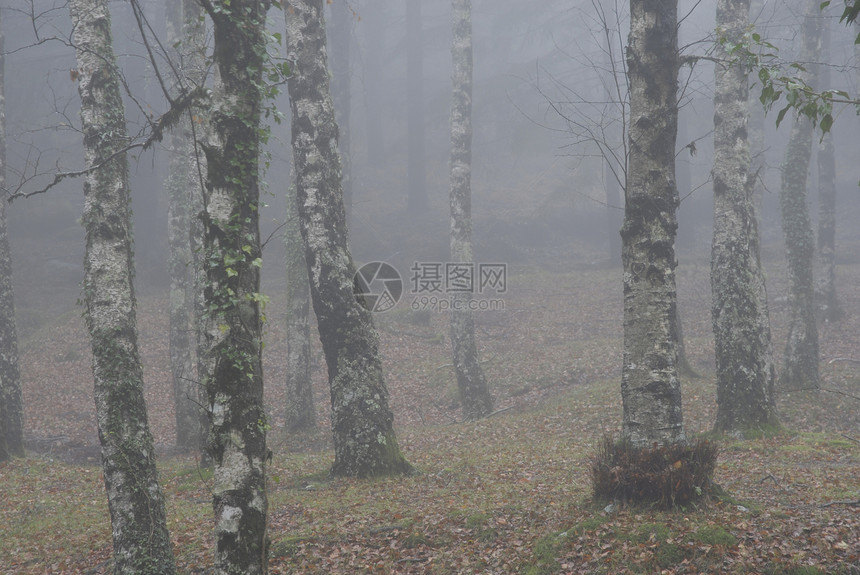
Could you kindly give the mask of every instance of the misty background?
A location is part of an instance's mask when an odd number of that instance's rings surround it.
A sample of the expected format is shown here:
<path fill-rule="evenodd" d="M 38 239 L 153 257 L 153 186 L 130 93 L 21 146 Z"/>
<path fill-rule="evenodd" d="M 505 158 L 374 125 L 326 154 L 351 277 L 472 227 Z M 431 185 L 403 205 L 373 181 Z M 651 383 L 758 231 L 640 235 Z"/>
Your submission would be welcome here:
<path fill-rule="evenodd" d="M 610 242 L 618 236 L 622 205 L 607 206 L 607 172 L 598 149 L 576 126 L 605 126 L 610 145 L 618 148 L 619 103 L 606 91 L 614 86 L 601 15 L 606 15 L 615 65 L 620 67 L 627 31 L 626 2 L 570 1 L 474 0 L 473 176 L 474 261 L 573 270 L 580 266 L 620 266 L 620 253 L 610 252 Z M 407 54 L 417 35 L 408 31 L 405 0 L 352 0 L 350 22 L 334 32 L 328 20 L 329 42 L 347 42 L 349 57 L 349 124 L 340 129 L 348 134 L 352 207 L 349 220 L 352 252 L 358 263 L 380 260 L 394 264 L 405 278 L 413 261 L 447 262 L 451 76 L 450 3 L 422 1 L 418 50 L 423 64 L 419 105 L 410 102 Z M 45 187 L 57 172 L 83 169 L 74 51 L 69 44 L 70 22 L 64 2 L 11 0 L 3 23 L 5 36 L 8 160 L 7 188 L 26 193 Z M 75 312 L 83 275 L 82 178 L 67 178 L 44 194 L 17 200 L 8 208 L 19 331 L 23 341 L 60 314 Z M 713 63 L 703 59 L 681 69 L 677 172 L 681 201 L 677 247 L 680 265 L 708 266 L 712 225 Z M 164 294 L 168 288 L 167 249 L 166 147 L 159 144 L 149 151 L 130 154 L 138 295 Z M 127 2 L 111 2 L 115 49 L 127 84 L 126 111 L 131 135 L 144 130 L 144 113 L 158 115 L 167 110 Z M 281 233 L 291 158 L 288 125 L 273 123 L 264 178 L 268 187 L 261 216 L 262 238 L 271 237 L 264 249 L 263 290 L 275 298 L 283 289 L 285 272 Z M 834 128 L 838 180 L 837 263 L 860 259 L 860 215 L 857 116 L 847 109 L 839 111 Z M 761 252 L 765 262 L 784 259 L 778 207 L 779 169 L 791 122 L 775 127 L 775 111 L 767 117 Z M 794 56 L 803 8 L 800 2 L 767 2 L 756 20 L 756 28 L 790 61 Z M 680 1 L 680 43 L 684 56 L 707 56 L 714 43 L 714 1 Z M 834 9 L 830 67 L 833 87 L 858 94 L 853 31 L 840 25 Z M 421 111 L 414 122 L 423 127 L 426 209 L 408 209 L 409 109 Z M 150 25 L 165 38 L 162 2 L 144 2 Z M 271 30 L 283 31 L 283 13 L 270 11 Z M 771 299 L 778 302 L 788 287 L 768 284 Z M 273 106 L 289 116 L 286 89 Z M 813 221 L 817 212 L 814 172 L 810 182 Z M 710 302 L 709 294 L 698 294 L 702 303 Z"/>

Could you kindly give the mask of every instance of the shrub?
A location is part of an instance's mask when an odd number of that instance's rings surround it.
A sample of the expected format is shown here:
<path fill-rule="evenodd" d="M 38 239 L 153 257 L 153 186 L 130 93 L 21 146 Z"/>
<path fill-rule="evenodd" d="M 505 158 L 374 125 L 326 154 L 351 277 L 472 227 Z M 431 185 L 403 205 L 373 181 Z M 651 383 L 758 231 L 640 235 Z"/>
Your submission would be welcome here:
<path fill-rule="evenodd" d="M 604 437 L 591 460 L 592 489 L 596 500 L 620 500 L 626 503 L 653 503 L 664 508 L 683 505 L 708 493 L 711 487 L 711 479 L 718 455 L 718 446 L 705 438 L 686 443 L 677 443 L 661 446 L 656 444 L 651 447 L 636 447 L 626 440 L 615 441 L 609 437 Z"/>

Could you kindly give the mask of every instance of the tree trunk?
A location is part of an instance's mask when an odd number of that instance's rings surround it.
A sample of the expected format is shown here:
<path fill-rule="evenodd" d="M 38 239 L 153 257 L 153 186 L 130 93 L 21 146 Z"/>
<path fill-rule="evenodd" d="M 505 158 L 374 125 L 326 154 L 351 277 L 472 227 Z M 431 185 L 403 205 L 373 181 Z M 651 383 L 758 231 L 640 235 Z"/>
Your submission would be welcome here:
<path fill-rule="evenodd" d="M 206 296 L 207 379 L 205 383 L 210 422 L 209 449 L 214 465 L 212 489 L 216 526 L 216 572 L 226 574 L 261 574 L 267 571 L 265 464 L 267 420 L 263 405 L 263 377 L 261 363 L 262 322 L 260 306 L 264 299 L 260 293 L 261 246 L 258 221 L 262 88 L 266 42 L 265 21 L 268 2 L 260 0 L 219 0 L 208 7 L 214 26 L 214 61 L 220 77 L 213 96 L 210 139 L 204 147 L 207 160 L 207 177 L 204 201 Z"/>
<path fill-rule="evenodd" d="M 331 54 L 331 90 L 339 133 L 338 142 L 341 160 L 343 196 L 348 223 L 351 217 L 353 201 L 351 169 L 350 139 L 351 105 L 351 75 L 350 62 L 351 26 L 353 18 L 353 10 L 349 2 L 339 1 L 331 4 L 331 34 L 329 38 Z"/>
<path fill-rule="evenodd" d="M 137 343 L 130 220 L 128 174 L 125 153 L 120 152 L 127 143 L 124 111 L 111 39 L 111 22 L 106 0 L 71 0 L 69 4 L 73 25 L 73 42 L 76 48 L 81 102 L 81 123 L 84 139 L 86 166 L 99 167 L 87 174 L 84 185 L 85 203 L 83 219 L 87 237 L 83 294 L 86 321 L 92 342 L 96 413 L 105 482 L 113 532 L 114 572 L 118 574 L 174 573 L 174 562 L 165 517 L 164 500 L 158 483 L 152 437 L 149 430 L 143 392 L 143 378 Z"/>
<path fill-rule="evenodd" d="M 453 34 L 452 49 L 453 71 L 453 94 L 451 128 L 451 184 L 450 199 L 451 221 L 451 262 L 472 265 L 471 211 L 472 77 L 472 49 L 471 0 L 453 0 Z M 479 362 L 475 338 L 473 318 L 470 307 L 472 291 L 455 291 L 450 317 L 450 326 L 454 365 L 465 419 L 470 420 L 481 418 L 492 413 L 492 400 L 487 383 Z"/>
<path fill-rule="evenodd" d="M 196 324 L 194 316 L 195 303 L 194 264 L 191 237 L 192 202 L 194 194 L 200 194 L 195 140 L 191 124 L 191 114 L 184 114 L 170 135 L 169 144 L 171 150 L 167 185 L 168 191 L 168 240 L 169 250 L 168 265 L 170 280 L 169 313 L 170 318 L 169 335 L 170 364 L 173 382 L 177 446 L 185 450 L 198 449 L 202 442 L 200 408 L 202 396 L 196 373 L 196 345 L 193 344 Z M 202 82 L 198 53 L 202 25 L 200 21 L 201 11 L 195 0 L 184 0 L 168 5 L 167 19 L 168 44 L 177 48 L 173 55 L 179 63 L 186 91 Z"/>
<path fill-rule="evenodd" d="M 835 154 L 832 133 L 828 131 L 819 143 L 817 152 L 819 217 L 818 221 L 816 286 L 817 306 L 821 319 L 827 322 L 841 319 L 842 309 L 837 297 L 835 264 L 836 204 L 837 199 Z M 830 58 L 830 21 L 826 18 L 821 22 L 820 43 L 820 61 L 827 63 Z M 830 89 L 830 69 L 828 64 L 817 66 L 818 90 Z"/>
<path fill-rule="evenodd" d="M 779 196 L 788 265 L 790 313 L 789 332 L 785 350 L 783 367 L 779 380 L 780 387 L 787 390 L 819 387 L 819 345 L 814 303 L 813 262 L 815 246 L 807 204 L 807 181 L 811 150 L 813 126 L 808 118 L 802 115 L 795 118 L 785 155 Z M 815 47 L 818 40 L 817 21 L 819 1 L 809 0 L 803 25 L 801 61 L 816 61 Z M 810 84 L 815 85 L 814 78 L 807 78 Z"/>
<path fill-rule="evenodd" d="M 748 102 L 748 107 L 750 111 L 747 127 L 750 153 L 750 175 L 754 178 L 753 187 L 753 202 L 756 215 L 757 227 L 760 231 L 764 228 L 762 214 L 764 195 L 764 181 L 767 167 L 765 145 L 765 111 L 759 100 L 759 96 L 754 91 L 750 91 Z M 756 21 L 761 14 L 763 6 L 763 0 L 751 0 L 749 14 L 752 25 L 757 25 Z"/>
<path fill-rule="evenodd" d="M 347 244 L 347 231 L 341 185 L 341 171 L 336 144 L 337 134 L 329 88 L 322 0 L 289 0 L 287 14 L 288 56 L 297 66 L 288 84 L 292 113 L 292 140 L 297 188 L 297 201 L 301 231 L 305 244 L 312 299 L 329 373 L 335 453 L 332 475 L 364 477 L 410 472 L 411 468 L 400 452 L 393 427 L 393 416 L 388 404 L 388 393 L 383 379 L 378 336 L 369 311 L 360 305 L 353 293 L 355 269 Z"/>
<path fill-rule="evenodd" d="M 12 456 L 24 456 L 23 433 L 23 411 L 17 335 L 12 279 L 12 263 L 7 231 L 6 198 L 0 196 L 0 462 Z M 5 97 L 5 62 L 3 37 L 0 35 L 0 189 L 5 189 L 6 171 Z"/>
<path fill-rule="evenodd" d="M 718 411 L 715 424 L 715 431 L 742 434 L 746 430 L 772 426 L 777 423 L 774 396 L 775 371 L 772 358 L 772 348 L 765 282 L 760 263 L 758 230 L 753 194 L 755 175 L 750 172 L 750 158 L 746 127 L 749 100 L 748 69 L 737 63 L 729 66 L 717 65 L 715 69 L 714 159 L 713 178 L 714 200 L 714 231 L 711 262 L 712 314 L 715 344 Z M 717 7 L 717 25 L 731 42 L 738 42 L 748 27 L 749 0 L 719 0 Z"/>
<path fill-rule="evenodd" d="M 677 49 L 677 5 L 675 1 L 660 2 L 630 0 L 631 25 L 627 57 L 630 92 L 630 158 L 622 238 L 624 302 L 624 355 L 622 372 L 623 434 L 634 446 L 646 446 L 684 441 L 680 384 L 677 371 L 675 259 L 674 240 L 677 229 L 676 214 L 678 199 L 674 170 L 674 155 L 677 125 L 676 91 L 679 61 Z"/>
<path fill-rule="evenodd" d="M 406 0 L 406 21 L 407 37 L 406 41 L 407 91 L 407 147 L 408 213 L 414 216 L 423 214 L 427 207 L 425 156 L 425 110 L 424 101 L 423 52 L 421 2 L 413 0 Z"/>
<path fill-rule="evenodd" d="M 309 320 L 310 294 L 304 244 L 302 240 L 299 224 L 295 186 L 291 186 L 287 193 L 287 218 L 284 236 L 286 255 L 287 285 L 286 293 L 287 307 L 287 365 L 285 427 L 288 432 L 293 432 L 312 429 L 316 426 L 316 420 L 311 381 L 310 364 L 310 324 Z"/>

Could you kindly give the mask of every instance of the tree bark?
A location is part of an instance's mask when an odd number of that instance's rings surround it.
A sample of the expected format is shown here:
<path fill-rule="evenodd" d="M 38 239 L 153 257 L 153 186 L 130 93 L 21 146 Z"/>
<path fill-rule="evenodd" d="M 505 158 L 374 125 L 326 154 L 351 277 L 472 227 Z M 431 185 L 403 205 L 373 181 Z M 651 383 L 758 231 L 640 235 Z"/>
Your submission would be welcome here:
<path fill-rule="evenodd" d="M 393 415 L 388 404 L 388 392 L 383 379 L 378 337 L 369 311 L 360 305 L 353 293 L 355 269 L 347 244 L 347 232 L 341 184 L 341 169 L 337 151 L 337 131 L 329 88 L 322 0 L 288 0 L 287 16 L 288 57 L 297 66 L 288 84 L 292 114 L 292 140 L 297 188 L 297 201 L 302 238 L 305 244 L 312 300 L 328 368 L 335 450 L 335 461 L 331 471 L 333 475 L 364 477 L 411 472 L 411 467 L 400 453 L 393 426 Z"/>
<path fill-rule="evenodd" d="M 407 147 L 408 213 L 414 216 L 423 214 L 427 207 L 425 156 L 425 110 L 424 101 L 423 52 L 421 2 L 413 0 L 406 0 L 406 19 L 407 37 L 406 41 L 407 91 Z"/>
<path fill-rule="evenodd" d="M 331 34 L 329 38 L 331 53 L 331 89 L 339 133 L 338 142 L 341 160 L 343 196 L 348 223 L 351 217 L 353 201 L 353 191 L 351 171 L 350 137 L 351 127 L 351 76 L 350 61 L 351 25 L 353 18 L 353 10 L 349 3 L 342 1 L 331 4 Z"/>
<path fill-rule="evenodd" d="M 0 462 L 12 456 L 24 456 L 23 431 L 23 410 L 17 334 L 12 279 L 12 262 L 7 230 L 6 197 L 0 197 Z M 5 189 L 6 171 L 5 94 L 5 72 L 4 39 L 0 34 L 0 189 Z"/>
<path fill-rule="evenodd" d="M 713 170 L 714 208 L 714 226 L 711 263 L 712 313 L 715 345 L 718 410 L 714 427 L 716 431 L 742 434 L 747 430 L 777 425 L 774 396 L 775 369 L 773 365 L 771 335 L 765 282 L 759 259 L 759 240 L 754 197 L 755 174 L 750 172 L 750 157 L 747 136 L 747 116 L 749 104 L 748 70 L 739 63 L 715 67 L 714 126 L 715 157 Z M 738 42 L 746 31 L 749 19 L 749 0 L 719 0 L 716 11 L 718 27 L 730 42 Z M 724 52 L 717 57 L 729 57 Z"/>
<path fill-rule="evenodd" d="M 453 0 L 453 34 L 452 49 L 453 71 L 453 92 L 451 130 L 451 188 L 450 192 L 451 236 L 450 245 L 452 262 L 472 264 L 472 221 L 471 217 L 472 73 L 473 64 L 472 49 L 471 0 Z M 484 374 L 479 362 L 474 330 L 474 322 L 470 307 L 472 291 L 455 291 L 450 318 L 450 327 L 454 366 L 465 419 L 472 420 L 487 416 L 492 412 L 492 400 Z"/>
<path fill-rule="evenodd" d="M 816 288 L 817 306 L 821 319 L 827 322 L 842 318 L 842 309 L 837 295 L 836 284 L 836 247 L 835 243 L 836 233 L 836 205 L 837 201 L 836 180 L 836 164 L 832 129 L 820 140 L 817 151 L 819 218 L 818 217 Z M 824 17 L 821 22 L 820 41 L 820 61 L 826 63 L 830 60 L 830 21 Z M 817 67 L 818 90 L 830 89 L 830 67 L 825 64 Z"/>
<path fill-rule="evenodd" d="M 767 166 L 765 144 L 765 111 L 756 93 L 750 91 L 748 102 L 748 107 L 750 111 L 747 127 L 750 152 L 750 174 L 754 178 L 753 189 L 753 202 L 756 213 L 757 227 L 761 232 L 763 224 L 762 214 L 764 195 L 764 182 Z M 752 25 L 757 25 L 757 20 L 761 14 L 763 6 L 763 0 L 751 0 L 749 14 Z"/>
<path fill-rule="evenodd" d="M 677 5 L 676 1 L 630 0 L 631 25 L 627 54 L 628 75 L 630 88 L 630 126 L 629 137 L 630 157 L 622 237 L 624 304 L 624 354 L 622 370 L 623 436 L 635 446 L 649 446 L 653 443 L 666 444 L 685 440 L 683 425 L 680 384 L 677 371 L 675 259 L 674 240 L 677 229 L 676 211 L 679 202 L 674 173 L 674 155 L 677 125 L 677 81 L 679 62 L 677 47 Z"/>
<path fill-rule="evenodd" d="M 127 142 L 124 112 L 117 69 L 111 41 L 111 22 L 106 0 L 69 0 L 78 68 L 78 87 L 81 98 L 81 125 L 84 141 L 86 166 L 101 166 L 87 174 L 84 185 L 85 204 L 83 221 L 86 231 L 85 273 L 83 291 L 86 321 L 92 343 L 95 404 L 104 475 L 113 532 L 114 572 L 118 574 L 173 573 L 175 569 L 170 540 L 166 524 L 163 495 L 158 484 L 152 436 L 149 430 L 143 392 L 143 378 L 137 343 L 133 273 L 130 201 L 126 155 L 120 152 Z"/>
<path fill-rule="evenodd" d="M 813 263 L 815 244 L 807 204 L 807 180 L 811 151 L 813 127 L 810 120 L 804 116 L 797 116 L 794 122 L 786 151 L 782 174 L 781 190 L 779 195 L 788 267 L 790 314 L 788 338 L 786 344 L 782 371 L 779 377 L 779 385 L 786 390 L 819 387 L 819 345 L 814 302 Z M 818 0 L 809 0 L 803 25 L 801 61 L 817 61 L 815 46 L 818 40 L 817 20 L 819 5 Z M 810 77 L 806 81 L 815 86 L 815 79 Z"/>
<path fill-rule="evenodd" d="M 259 199 L 259 167 L 264 57 L 266 48 L 265 17 L 270 3 L 264 0 L 220 0 L 204 4 L 214 24 L 214 62 L 220 77 L 214 91 L 209 140 L 204 146 L 207 162 L 207 177 L 204 203 L 206 295 L 206 386 L 209 415 L 209 450 L 215 467 L 212 485 L 216 543 L 215 571 L 224 574 L 262 574 L 267 572 L 267 497 L 265 488 L 266 434 L 268 426 L 263 404 L 263 377 L 261 363 L 262 325 L 260 283 L 261 248 L 258 217 Z"/>
<path fill-rule="evenodd" d="M 313 429 L 316 425 L 316 419 L 311 382 L 310 363 L 310 324 L 309 320 L 310 300 L 310 291 L 304 245 L 300 231 L 295 186 L 291 186 L 287 193 L 287 219 L 284 236 L 286 255 L 287 285 L 286 293 L 287 307 L 287 366 L 285 424 L 287 432 L 293 432 Z"/>

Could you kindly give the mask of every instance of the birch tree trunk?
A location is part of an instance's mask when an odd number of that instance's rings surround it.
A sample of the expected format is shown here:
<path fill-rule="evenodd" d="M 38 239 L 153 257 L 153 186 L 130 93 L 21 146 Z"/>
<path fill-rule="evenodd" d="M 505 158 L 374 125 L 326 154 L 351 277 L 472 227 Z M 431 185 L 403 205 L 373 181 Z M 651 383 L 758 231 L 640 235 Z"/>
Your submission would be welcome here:
<path fill-rule="evenodd" d="M 116 63 L 111 42 L 111 22 L 106 0 L 70 0 L 69 4 L 73 25 L 78 71 L 78 87 L 81 99 L 81 122 L 87 167 L 99 167 L 87 174 L 84 185 L 85 204 L 83 218 L 86 234 L 85 273 L 83 291 L 86 321 L 92 343 L 95 404 L 104 475 L 112 526 L 114 555 L 114 572 L 118 574 L 174 573 L 174 561 L 165 518 L 164 501 L 157 479 L 153 441 L 149 430 L 143 392 L 143 375 L 138 351 L 130 222 L 128 175 L 126 156 L 121 150 L 127 143 L 125 118 Z"/>
<path fill-rule="evenodd" d="M 821 318 L 828 322 L 840 319 L 843 313 L 837 296 L 836 283 L 835 249 L 836 225 L 836 162 L 832 131 L 828 131 L 819 142 L 817 152 L 819 219 L 818 217 L 816 286 L 817 306 Z M 826 63 L 830 61 L 830 51 L 831 35 L 829 18 L 822 18 L 820 34 L 820 61 Z M 817 66 L 818 90 L 830 89 L 830 67 L 825 64 Z"/>
<path fill-rule="evenodd" d="M 23 411 L 18 346 L 12 279 L 12 262 L 7 230 L 6 197 L 0 197 L 0 462 L 12 456 L 24 456 L 23 433 Z M 4 40 L 0 34 L 0 189 L 5 189 L 6 171 L 5 94 L 5 71 Z"/>
<path fill-rule="evenodd" d="M 304 245 L 301 235 L 296 200 L 296 186 L 291 186 L 287 193 L 287 218 L 284 236 L 286 255 L 287 285 L 286 293 L 287 307 L 287 365 L 285 427 L 288 432 L 313 429 L 316 425 L 310 370 L 310 291 Z"/>
<path fill-rule="evenodd" d="M 685 440 L 683 425 L 680 384 L 677 371 L 675 259 L 674 240 L 677 229 L 676 211 L 679 202 L 674 173 L 674 155 L 677 125 L 677 81 L 679 61 L 677 47 L 677 1 L 630 0 L 631 25 L 627 53 L 627 60 L 630 91 L 630 157 L 622 238 L 624 305 L 624 347 L 622 372 L 623 436 L 635 446 L 649 446 L 653 443 L 666 444 Z"/>
<path fill-rule="evenodd" d="M 453 34 L 452 49 L 453 71 L 453 93 L 451 127 L 451 188 L 450 192 L 451 234 L 450 246 L 452 262 L 472 264 L 471 212 L 472 76 L 472 65 L 471 0 L 453 0 Z M 465 419 L 472 420 L 489 415 L 492 411 L 492 400 L 484 374 L 479 363 L 474 331 L 474 322 L 470 307 L 472 296 L 471 290 L 454 293 L 450 318 L 450 327 L 454 366 Z"/>
<path fill-rule="evenodd" d="M 750 91 L 748 102 L 748 107 L 750 111 L 747 126 L 750 155 L 750 174 L 754 178 L 753 189 L 753 202 L 756 213 L 757 227 L 761 232 L 763 224 L 762 214 L 764 194 L 764 179 L 766 175 L 767 164 L 765 146 L 765 111 L 756 93 Z M 760 16 L 763 8 L 763 0 L 751 0 L 749 14 L 752 25 L 757 25 L 757 20 Z"/>
<path fill-rule="evenodd" d="M 170 363 L 173 382 L 177 446 L 185 450 L 201 448 L 203 431 L 200 406 L 204 400 L 196 369 L 195 275 L 192 237 L 193 197 L 201 193 L 195 138 L 192 128 L 192 114 L 184 114 L 169 136 L 170 155 L 168 172 L 168 239 L 169 251 L 168 264 L 170 279 L 169 312 L 170 319 L 169 334 Z M 182 0 L 168 5 L 167 24 L 168 44 L 176 47 L 173 55 L 178 61 L 178 70 L 183 76 L 181 81 L 186 91 L 201 84 L 203 80 L 200 46 L 202 42 L 203 25 L 201 21 L 202 11 L 195 0 Z"/>
<path fill-rule="evenodd" d="M 302 237 L 305 244 L 312 299 L 328 369 L 331 398 L 335 459 L 332 475 L 364 477 L 406 473 L 412 470 L 399 450 L 393 426 L 393 415 L 388 404 L 388 392 L 383 379 L 378 337 L 369 311 L 360 305 L 353 293 L 355 269 L 347 243 L 347 232 L 341 184 L 341 169 L 337 149 L 337 131 L 329 88 L 322 0 L 288 0 L 287 5 L 287 22 L 288 56 L 296 68 L 288 83 L 292 114 L 292 140 L 297 189 L 297 202 Z"/>
<path fill-rule="evenodd" d="M 779 385 L 786 390 L 819 387 L 819 345 L 814 303 L 813 262 L 815 245 L 807 203 L 807 182 L 811 151 L 813 127 L 809 119 L 801 115 L 795 118 L 785 155 L 779 196 L 788 267 L 790 316 L 788 337 L 785 349 L 782 372 L 779 377 Z M 807 0 L 807 11 L 803 24 L 801 61 L 816 61 L 817 27 L 819 4 L 818 0 Z M 815 86 L 815 79 L 810 77 L 806 81 Z"/>
<path fill-rule="evenodd" d="M 715 158 L 713 171 L 714 207 L 714 229 L 711 264 L 712 314 L 715 344 L 718 409 L 715 424 L 715 431 L 742 434 L 746 431 L 777 424 L 774 396 L 775 371 L 772 358 L 772 348 L 765 282 L 759 259 L 759 240 L 754 197 L 755 174 L 750 173 L 750 158 L 746 127 L 749 95 L 748 70 L 739 63 L 715 66 L 714 125 Z M 739 42 L 749 23 L 749 0 L 719 0 L 716 11 L 716 25 L 730 42 Z M 729 58 L 723 50 L 717 57 Z"/>
<path fill-rule="evenodd" d="M 267 497 L 265 488 L 266 434 L 268 425 L 263 405 L 263 377 L 261 363 L 262 325 L 260 283 L 261 248 L 258 217 L 259 197 L 259 167 L 264 57 L 266 53 L 265 22 L 269 2 L 262 0 L 220 0 L 204 4 L 214 24 L 214 61 L 220 78 L 214 90 L 209 140 L 204 147 L 207 161 L 207 177 L 204 203 L 206 294 L 206 385 L 209 414 L 209 450 L 214 466 L 212 486 L 216 543 L 215 572 L 221 574 L 262 574 L 267 572 Z"/>

